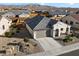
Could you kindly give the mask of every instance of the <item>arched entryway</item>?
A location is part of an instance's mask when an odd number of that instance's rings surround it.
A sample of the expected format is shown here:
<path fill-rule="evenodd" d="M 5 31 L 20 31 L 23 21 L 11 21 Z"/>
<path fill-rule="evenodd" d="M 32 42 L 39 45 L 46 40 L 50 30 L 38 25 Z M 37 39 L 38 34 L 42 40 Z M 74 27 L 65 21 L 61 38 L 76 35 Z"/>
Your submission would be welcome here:
<path fill-rule="evenodd" d="M 66 34 L 70 34 L 70 28 L 68 26 L 66 29 Z"/>
<path fill-rule="evenodd" d="M 59 35 L 59 29 L 56 29 L 55 32 L 55 37 L 58 37 Z"/>

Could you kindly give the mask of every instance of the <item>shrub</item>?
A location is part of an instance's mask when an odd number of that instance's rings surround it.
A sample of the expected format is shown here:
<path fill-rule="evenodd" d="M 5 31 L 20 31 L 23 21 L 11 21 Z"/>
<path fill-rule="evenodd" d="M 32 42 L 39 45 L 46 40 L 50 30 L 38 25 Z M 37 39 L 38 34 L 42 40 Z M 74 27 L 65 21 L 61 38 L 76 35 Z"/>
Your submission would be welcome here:
<path fill-rule="evenodd" d="M 7 37 L 11 37 L 12 35 L 12 33 L 10 32 L 5 32 L 5 36 Z"/>
<path fill-rule="evenodd" d="M 12 28 L 16 28 L 16 24 L 13 24 L 9 27 Z"/>
<path fill-rule="evenodd" d="M 77 34 L 76 32 L 75 36 L 78 38 L 79 38 L 79 33 Z"/>
<path fill-rule="evenodd" d="M 15 33 L 19 33 L 21 31 L 16 28 L 13 28 L 9 31 Z"/>
<path fill-rule="evenodd" d="M 21 31 L 17 30 L 16 29 L 16 33 L 19 33 Z"/>
<path fill-rule="evenodd" d="M 25 37 L 24 40 L 24 42 L 28 42 L 29 41 L 28 38 Z"/>
<path fill-rule="evenodd" d="M 70 36 L 72 37 L 75 36 L 73 32 Z"/>
<path fill-rule="evenodd" d="M 68 40 L 67 39 L 63 39 L 63 42 L 68 42 Z"/>
<path fill-rule="evenodd" d="M 13 28 L 9 31 L 12 33 L 16 33 L 17 29 L 18 28 Z"/>
<path fill-rule="evenodd" d="M 73 40 L 70 35 L 68 36 L 66 36 L 64 40 L 63 38 L 63 42 L 69 42 Z"/>
<path fill-rule="evenodd" d="M 76 37 L 79 38 L 78 34 Z"/>
<path fill-rule="evenodd" d="M 12 32 L 12 36 L 13 35 L 16 33 Z"/>

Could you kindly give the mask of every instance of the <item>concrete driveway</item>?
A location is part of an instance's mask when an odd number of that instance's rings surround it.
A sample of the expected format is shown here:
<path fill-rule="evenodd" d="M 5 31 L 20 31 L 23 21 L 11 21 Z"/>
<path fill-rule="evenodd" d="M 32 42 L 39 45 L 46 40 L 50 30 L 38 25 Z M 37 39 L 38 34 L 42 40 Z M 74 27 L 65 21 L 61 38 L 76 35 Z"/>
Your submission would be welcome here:
<path fill-rule="evenodd" d="M 35 39 L 38 41 L 45 51 L 58 48 L 62 47 L 62 45 L 61 45 L 56 41 L 52 38 L 48 37 L 43 38 Z"/>

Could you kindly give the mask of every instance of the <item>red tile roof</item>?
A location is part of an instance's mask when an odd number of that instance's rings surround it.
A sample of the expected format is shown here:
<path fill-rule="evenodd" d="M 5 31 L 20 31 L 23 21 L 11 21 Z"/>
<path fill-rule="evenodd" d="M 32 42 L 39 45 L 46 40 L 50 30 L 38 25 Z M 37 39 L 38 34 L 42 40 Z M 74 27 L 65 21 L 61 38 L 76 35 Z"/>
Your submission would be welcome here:
<path fill-rule="evenodd" d="M 75 14 L 70 16 L 72 16 L 72 17 L 79 21 L 79 14 Z"/>

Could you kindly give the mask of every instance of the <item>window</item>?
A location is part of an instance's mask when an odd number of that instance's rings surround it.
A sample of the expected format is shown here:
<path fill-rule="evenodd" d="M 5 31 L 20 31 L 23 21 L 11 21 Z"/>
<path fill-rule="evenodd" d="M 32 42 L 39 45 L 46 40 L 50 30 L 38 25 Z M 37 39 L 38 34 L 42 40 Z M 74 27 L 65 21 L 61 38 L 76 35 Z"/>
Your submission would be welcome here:
<path fill-rule="evenodd" d="M 5 27 L 3 24 L 3 27 L 2 25 L 4 31 Z"/>
<path fill-rule="evenodd" d="M 79 22 L 76 22 L 76 24 L 79 24 Z"/>
<path fill-rule="evenodd" d="M 60 20 L 61 22 L 63 21 L 61 20 Z"/>
<path fill-rule="evenodd" d="M 56 29 L 55 31 L 55 35 L 56 37 L 59 36 L 59 29 Z"/>
<path fill-rule="evenodd" d="M 66 33 L 69 29 L 70 28 L 66 28 Z"/>
<path fill-rule="evenodd" d="M 74 22 L 70 21 L 70 25 L 73 25 L 73 23 Z"/>
<path fill-rule="evenodd" d="M 19 15 L 14 16 L 17 17 L 19 17 Z"/>
<path fill-rule="evenodd" d="M 61 28 L 61 31 L 63 31 L 63 28 Z"/>
<path fill-rule="evenodd" d="M 68 24 L 68 23 L 67 19 L 65 23 Z"/>

